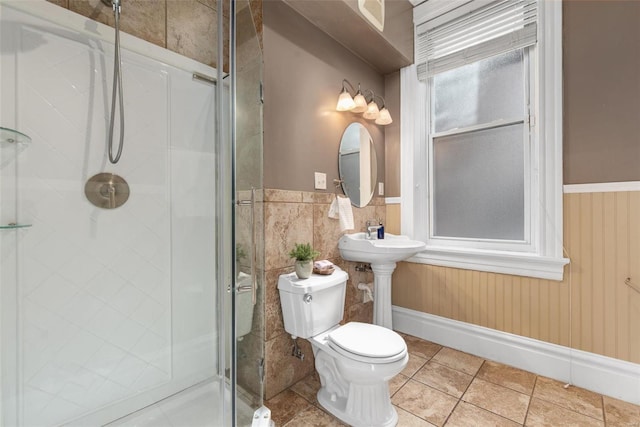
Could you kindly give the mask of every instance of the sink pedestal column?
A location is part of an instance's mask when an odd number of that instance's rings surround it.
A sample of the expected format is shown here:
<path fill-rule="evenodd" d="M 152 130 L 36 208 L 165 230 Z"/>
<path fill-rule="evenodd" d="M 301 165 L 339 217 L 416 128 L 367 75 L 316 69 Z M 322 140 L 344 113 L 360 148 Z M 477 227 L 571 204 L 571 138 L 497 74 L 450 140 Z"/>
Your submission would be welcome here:
<path fill-rule="evenodd" d="M 386 263 L 372 263 L 371 267 L 374 274 L 374 303 L 373 324 L 392 329 L 391 279 L 392 274 L 396 267 L 396 262 L 390 262 Z"/>

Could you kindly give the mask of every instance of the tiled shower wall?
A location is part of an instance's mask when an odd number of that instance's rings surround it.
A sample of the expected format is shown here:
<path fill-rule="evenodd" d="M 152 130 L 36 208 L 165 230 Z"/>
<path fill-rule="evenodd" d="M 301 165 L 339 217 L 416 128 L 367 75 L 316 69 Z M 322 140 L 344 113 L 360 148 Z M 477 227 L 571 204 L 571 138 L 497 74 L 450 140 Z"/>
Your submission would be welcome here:
<path fill-rule="evenodd" d="M 121 162 L 112 166 L 106 161 L 105 146 L 113 52 L 99 50 L 101 43 L 41 19 L 3 8 L 2 40 L 9 47 L 2 52 L 2 124 L 28 133 L 33 140 L 17 157 L 0 159 L 3 189 L 0 216 L 2 222 L 32 223 L 32 228 L 0 234 L 2 285 L 2 415 L 6 425 L 57 425 L 82 416 L 108 411 L 106 421 L 125 414 L 114 408 L 124 399 L 150 401 L 143 393 L 151 389 L 161 397 L 213 376 L 216 364 L 214 244 L 215 240 L 214 145 L 214 86 L 192 81 L 190 73 L 123 50 L 123 79 L 126 83 L 125 102 L 126 140 Z M 88 202 L 83 192 L 86 179 L 99 172 L 118 173 L 128 181 L 131 192 L 127 203 L 115 210 L 98 209 Z M 6 203 L 4 189 L 17 188 L 17 203 Z M 19 423 L 5 418 L 17 408 Z M 84 425 L 103 425 L 98 420 Z M 87 21 L 81 18 L 74 29 Z"/>
<path fill-rule="evenodd" d="M 122 5 L 122 11 L 120 20 L 121 30 L 156 45 L 178 53 L 216 68 L 217 44 L 217 23 L 216 0 L 123 0 Z M 53 3 L 104 24 L 114 26 L 114 19 L 112 9 L 104 4 L 101 0 L 47 0 Z"/>
<path fill-rule="evenodd" d="M 297 340 L 305 355 L 303 362 L 291 355 L 293 342 L 290 335 L 284 329 L 281 307 L 277 284 L 280 275 L 292 272 L 294 261 L 287 255 L 296 243 L 311 243 L 314 248 L 320 252 L 318 259 L 328 259 L 349 273 L 345 304 L 344 323 L 352 321 L 372 323 L 373 303 L 363 303 L 363 292 L 357 290 L 358 283 L 370 283 L 374 280 L 372 272 L 356 272 L 354 263 L 341 260 L 337 244 L 342 233 L 337 220 L 328 218 L 329 207 L 335 195 L 330 193 L 320 193 L 266 189 L 264 193 L 264 219 L 265 241 L 264 261 L 265 269 L 265 293 L 264 316 L 266 329 L 265 342 L 265 398 L 269 399 L 314 371 L 314 359 L 310 343 L 302 338 Z M 385 219 L 384 199 L 375 197 L 368 206 L 363 208 L 353 208 L 355 229 L 346 232 L 361 231 L 367 219 Z"/>
<path fill-rule="evenodd" d="M 132 35 L 210 66 L 217 68 L 217 0 L 124 0 L 122 3 L 121 30 Z M 55 4 L 107 25 L 114 26 L 113 9 L 103 4 L 101 0 L 46 0 Z M 262 46 L 262 0 L 243 0 L 236 3 L 239 11 L 247 7 L 251 14 L 260 44 Z M 224 71 L 228 70 L 228 38 L 225 38 L 225 62 Z M 225 25 L 228 25 L 228 7 L 225 2 Z"/>

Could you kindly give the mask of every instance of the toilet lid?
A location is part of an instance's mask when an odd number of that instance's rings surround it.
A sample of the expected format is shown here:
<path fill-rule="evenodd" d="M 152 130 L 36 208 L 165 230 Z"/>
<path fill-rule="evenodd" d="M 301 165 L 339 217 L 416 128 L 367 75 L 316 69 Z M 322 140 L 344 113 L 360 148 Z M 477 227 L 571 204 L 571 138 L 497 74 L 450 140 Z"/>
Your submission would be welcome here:
<path fill-rule="evenodd" d="M 329 345 L 337 351 L 348 356 L 360 356 L 354 358 L 359 359 L 365 358 L 370 359 L 372 363 L 389 363 L 400 359 L 405 355 L 407 347 L 402 337 L 394 331 L 380 326 L 356 322 L 350 322 L 336 329 L 329 334 L 328 339 Z"/>

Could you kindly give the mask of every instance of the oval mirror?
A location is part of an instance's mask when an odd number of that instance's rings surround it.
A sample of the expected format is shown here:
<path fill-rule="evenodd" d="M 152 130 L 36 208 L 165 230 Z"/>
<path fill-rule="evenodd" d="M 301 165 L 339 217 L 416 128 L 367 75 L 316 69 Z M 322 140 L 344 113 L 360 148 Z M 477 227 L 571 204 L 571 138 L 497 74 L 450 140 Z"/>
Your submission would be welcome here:
<path fill-rule="evenodd" d="M 371 137 L 367 129 L 361 123 L 351 123 L 345 130 L 342 136 L 339 151 L 339 172 L 344 193 L 349 197 L 353 205 L 357 207 L 364 207 L 369 203 L 374 193 L 375 185 L 377 181 L 377 160 L 375 148 Z"/>

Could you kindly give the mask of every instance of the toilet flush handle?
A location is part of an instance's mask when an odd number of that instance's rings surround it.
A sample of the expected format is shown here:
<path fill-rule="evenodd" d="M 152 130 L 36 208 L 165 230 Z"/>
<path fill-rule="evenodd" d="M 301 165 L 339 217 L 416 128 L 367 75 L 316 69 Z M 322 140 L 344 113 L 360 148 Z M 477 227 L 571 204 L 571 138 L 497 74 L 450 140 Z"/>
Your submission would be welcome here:
<path fill-rule="evenodd" d="M 312 295 L 308 293 L 303 296 L 303 301 L 306 303 L 310 303 L 312 300 Z"/>

